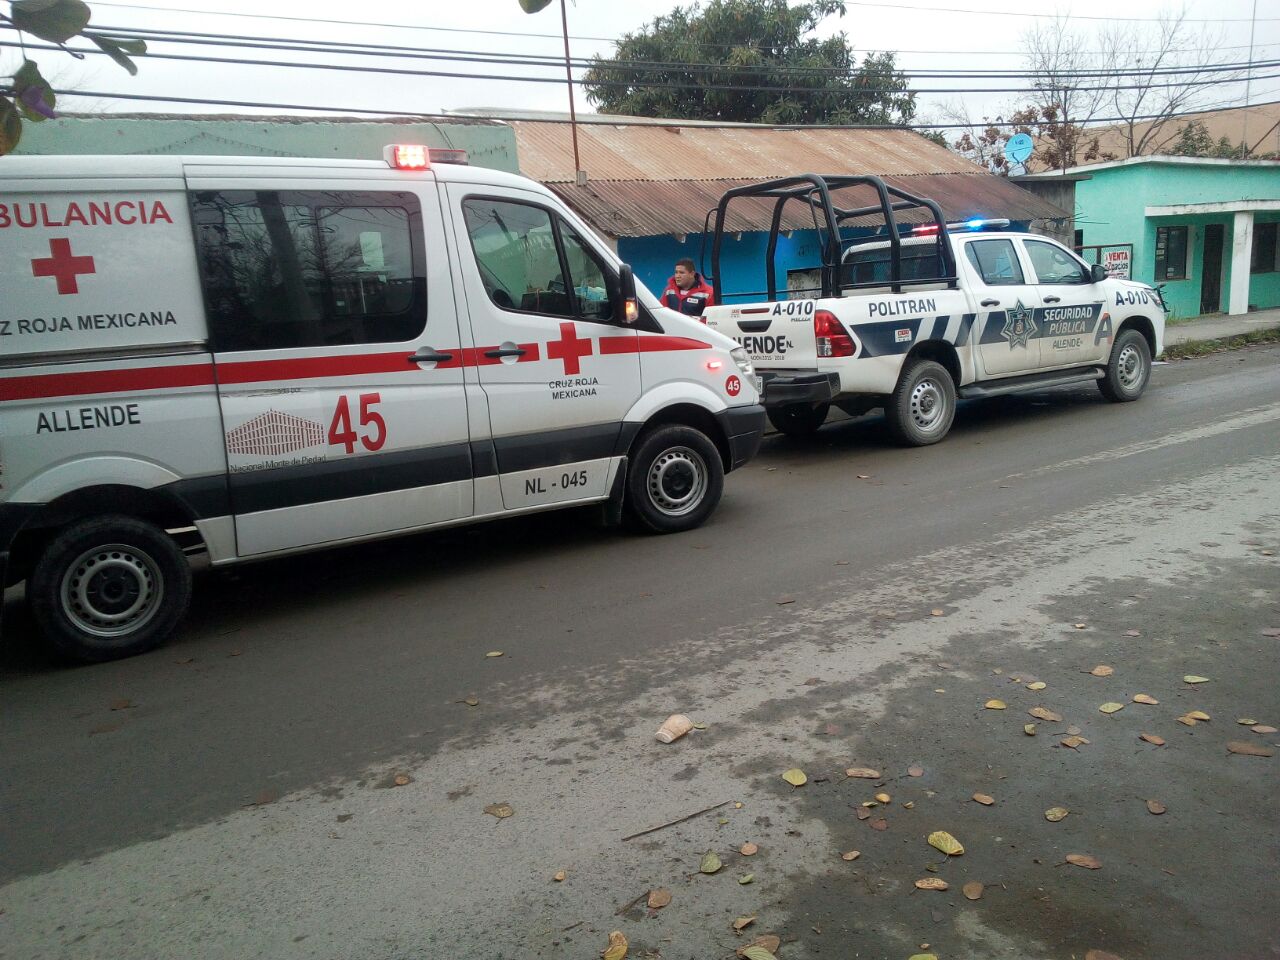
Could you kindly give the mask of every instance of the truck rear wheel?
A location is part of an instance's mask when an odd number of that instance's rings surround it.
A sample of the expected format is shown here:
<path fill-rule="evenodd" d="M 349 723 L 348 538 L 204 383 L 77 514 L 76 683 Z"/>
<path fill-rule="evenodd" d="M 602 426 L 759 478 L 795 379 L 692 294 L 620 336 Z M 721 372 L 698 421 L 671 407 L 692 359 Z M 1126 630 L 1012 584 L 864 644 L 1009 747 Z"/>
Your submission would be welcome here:
<path fill-rule="evenodd" d="M 99 662 L 135 655 L 160 645 L 166 640 L 186 612 L 191 595 L 191 570 L 187 559 L 173 539 L 156 525 L 126 516 L 108 516 L 80 521 L 63 531 L 47 545 L 28 579 L 27 596 L 38 624 L 57 653 L 69 659 L 85 662 Z"/>
<path fill-rule="evenodd" d="M 722 494 L 724 474 L 720 454 L 713 442 L 699 430 L 685 425 L 662 425 L 642 435 L 634 448 L 627 478 L 626 511 L 633 525 L 646 532 L 669 533 L 685 531 L 701 525 L 715 508 Z"/>
<path fill-rule="evenodd" d="M 767 416 L 771 424 L 780 432 L 789 437 L 798 438 L 806 438 L 811 436 L 824 424 L 830 409 L 830 404 L 822 403 L 815 406 L 808 404 L 790 404 L 766 409 Z"/>
<path fill-rule="evenodd" d="M 1104 377 L 1097 381 L 1100 392 L 1111 402 L 1128 402 L 1138 399 L 1144 391 L 1151 373 L 1151 352 L 1145 337 L 1137 330 L 1131 328 L 1122 331 L 1114 343 Z"/>
<path fill-rule="evenodd" d="M 893 393 L 885 406 L 885 418 L 890 432 L 899 443 L 911 446 L 921 446 L 936 443 L 946 436 L 953 422 L 956 408 L 956 390 L 950 372 L 939 363 L 929 360 L 917 359 L 906 366 Z"/>

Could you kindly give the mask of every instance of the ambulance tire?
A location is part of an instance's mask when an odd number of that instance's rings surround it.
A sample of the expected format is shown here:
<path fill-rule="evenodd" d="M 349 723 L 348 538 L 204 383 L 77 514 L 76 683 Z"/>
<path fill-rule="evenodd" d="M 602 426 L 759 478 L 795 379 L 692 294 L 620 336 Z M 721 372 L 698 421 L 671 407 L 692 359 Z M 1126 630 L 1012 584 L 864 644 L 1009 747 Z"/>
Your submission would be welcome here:
<path fill-rule="evenodd" d="M 51 541 L 40 556 L 28 581 L 27 594 L 34 616 L 57 655 L 80 662 L 100 662 L 131 656 L 157 647 L 167 639 L 186 612 L 190 600 L 192 581 L 190 564 L 176 542 L 158 526 L 120 514 L 87 519 L 70 526 Z"/>
<path fill-rule="evenodd" d="M 1097 381 L 1099 389 L 1105 398 L 1113 402 L 1128 402 L 1136 400 L 1142 395 L 1149 380 L 1152 366 L 1150 348 L 1145 338 L 1140 331 L 1130 328 L 1121 331 L 1115 340 L 1104 376 Z"/>
<path fill-rule="evenodd" d="M 939 442 L 948 434 L 953 422 L 957 403 L 955 385 L 950 373 L 944 366 L 931 360 L 917 359 L 906 366 L 894 391 L 885 405 L 885 419 L 890 432 L 896 441 L 906 446 L 923 446 Z"/>
<path fill-rule="evenodd" d="M 767 416 L 770 423 L 781 433 L 791 438 L 800 439 L 811 437 L 824 424 L 830 409 L 830 404 L 824 403 L 815 406 L 808 404 L 790 404 L 783 406 L 766 408 Z"/>
<path fill-rule="evenodd" d="M 649 533 L 674 533 L 693 529 L 701 525 L 715 508 L 722 495 L 724 475 L 720 453 L 712 440 L 699 430 L 687 425 L 660 425 L 641 435 L 633 449 L 626 480 L 626 515 L 632 528 Z"/>

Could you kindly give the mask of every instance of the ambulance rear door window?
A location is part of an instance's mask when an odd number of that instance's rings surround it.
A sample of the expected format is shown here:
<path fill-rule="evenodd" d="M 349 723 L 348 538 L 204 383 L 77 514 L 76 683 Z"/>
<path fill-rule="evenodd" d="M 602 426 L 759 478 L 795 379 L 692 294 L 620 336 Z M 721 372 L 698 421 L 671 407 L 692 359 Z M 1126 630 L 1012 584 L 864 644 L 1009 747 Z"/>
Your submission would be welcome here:
<path fill-rule="evenodd" d="M 399 192 L 263 191 L 200 191 L 191 195 L 201 274 L 214 349 L 221 352 L 412 341 L 420 336 L 426 323 L 425 261 L 419 200 L 412 194 Z"/>

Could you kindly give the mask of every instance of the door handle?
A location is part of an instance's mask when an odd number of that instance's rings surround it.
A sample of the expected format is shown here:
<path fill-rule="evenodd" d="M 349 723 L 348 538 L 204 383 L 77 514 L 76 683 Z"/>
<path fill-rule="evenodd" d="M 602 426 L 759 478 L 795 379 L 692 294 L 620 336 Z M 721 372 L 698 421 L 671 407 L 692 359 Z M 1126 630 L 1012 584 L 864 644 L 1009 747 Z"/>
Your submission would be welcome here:
<path fill-rule="evenodd" d="M 1056 303 L 1060 302 L 1061 298 L 1054 296 L 1048 296 L 1044 297 L 1044 303 Z"/>
<path fill-rule="evenodd" d="M 427 348 L 408 357 L 408 362 L 412 364 L 431 362 L 445 362 L 453 359 L 453 354 L 437 352 L 429 348 Z"/>
<path fill-rule="evenodd" d="M 980 306 L 987 307 L 994 306 L 998 306 L 1001 302 L 998 300 L 989 298 L 981 301 Z"/>
<path fill-rule="evenodd" d="M 505 349 L 499 348 L 497 349 L 485 351 L 484 356 L 488 358 L 500 358 L 525 356 L 526 350 L 519 348 L 511 348 Z"/>

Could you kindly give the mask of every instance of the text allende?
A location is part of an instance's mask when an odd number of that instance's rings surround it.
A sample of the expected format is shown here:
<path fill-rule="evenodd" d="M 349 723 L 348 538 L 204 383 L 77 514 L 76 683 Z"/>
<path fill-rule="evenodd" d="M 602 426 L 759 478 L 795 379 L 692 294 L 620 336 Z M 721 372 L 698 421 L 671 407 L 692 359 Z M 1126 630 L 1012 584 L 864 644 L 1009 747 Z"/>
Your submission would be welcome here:
<path fill-rule="evenodd" d="M 137 425 L 141 423 L 138 403 L 123 404 L 114 404 L 49 411 L 41 411 L 38 415 L 36 433 L 56 433 Z"/>

